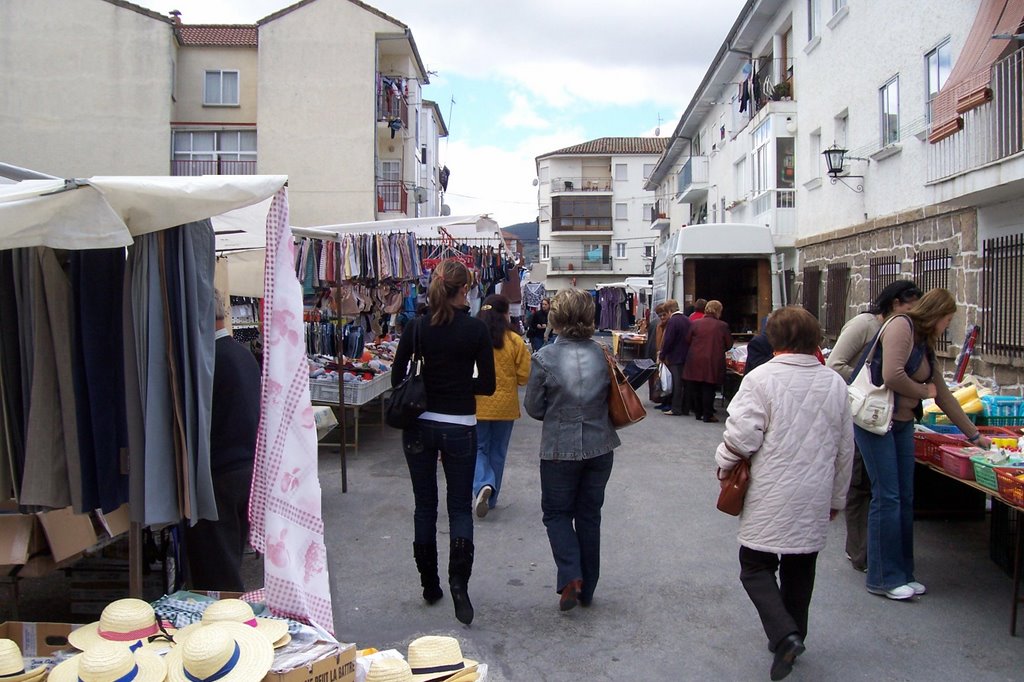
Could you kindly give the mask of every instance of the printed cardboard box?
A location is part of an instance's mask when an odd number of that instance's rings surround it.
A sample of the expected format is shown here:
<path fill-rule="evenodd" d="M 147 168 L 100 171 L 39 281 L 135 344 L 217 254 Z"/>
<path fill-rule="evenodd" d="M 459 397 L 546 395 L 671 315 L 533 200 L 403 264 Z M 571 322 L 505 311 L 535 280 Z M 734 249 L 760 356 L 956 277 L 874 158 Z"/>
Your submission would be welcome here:
<path fill-rule="evenodd" d="M 263 682 L 353 682 L 355 678 L 355 665 L 356 649 L 355 644 L 340 643 L 337 652 L 305 666 L 281 673 L 270 672 L 263 678 Z"/>
<path fill-rule="evenodd" d="M 80 626 L 64 623 L 8 621 L 0 624 L 0 638 L 10 639 L 16 642 L 21 649 L 23 656 L 30 657 L 49 656 L 55 652 L 70 647 L 67 638 L 71 631 Z"/>

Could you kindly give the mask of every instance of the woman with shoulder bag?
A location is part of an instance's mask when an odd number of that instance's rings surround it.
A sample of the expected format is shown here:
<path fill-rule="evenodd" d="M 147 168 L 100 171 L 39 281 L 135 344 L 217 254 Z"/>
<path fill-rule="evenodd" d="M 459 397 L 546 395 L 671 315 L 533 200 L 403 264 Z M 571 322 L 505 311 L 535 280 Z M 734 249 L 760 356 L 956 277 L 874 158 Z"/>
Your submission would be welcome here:
<path fill-rule="evenodd" d="M 866 587 L 869 592 L 897 600 L 909 599 L 925 593 L 926 587 L 916 580 L 913 549 L 913 495 L 914 471 L 913 442 L 914 419 L 923 399 L 932 398 L 972 444 L 987 448 L 989 443 L 969 419 L 948 389 L 935 362 L 934 343 L 946 330 L 956 310 L 954 297 L 946 289 L 932 289 L 924 295 L 907 314 L 893 317 L 882 331 L 870 366 L 861 366 L 858 371 L 870 371 L 877 386 L 878 376 L 894 394 L 893 422 L 890 429 L 885 435 L 876 435 L 858 426 L 854 427 L 856 442 L 871 481 L 871 500 L 868 514 Z"/>
<path fill-rule="evenodd" d="M 847 383 L 851 380 L 858 362 L 869 348 L 885 320 L 894 315 L 906 314 L 923 294 L 912 280 L 898 280 L 885 287 L 875 299 L 867 311 L 856 315 L 844 325 L 826 362 L 826 366 L 836 371 Z M 856 570 L 865 572 L 867 563 L 867 519 L 871 496 L 871 484 L 859 451 L 855 449 L 851 479 L 844 516 L 846 529 L 846 556 Z"/>
<path fill-rule="evenodd" d="M 541 499 L 543 518 L 557 569 L 557 592 L 561 594 L 559 605 L 562 611 L 591 604 L 600 571 L 600 529 L 605 490 L 613 466 L 613 449 L 621 444 L 609 417 L 608 401 L 610 386 L 609 368 L 602 346 L 593 340 L 595 309 L 593 298 L 585 290 L 569 289 L 558 293 L 552 301 L 548 322 L 558 334 L 557 341 L 534 354 L 524 404 L 525 410 L 531 417 L 543 421 L 540 449 Z"/>
<path fill-rule="evenodd" d="M 413 427 L 403 429 L 402 442 L 414 491 L 414 556 L 421 579 L 424 600 L 433 605 L 443 597 L 437 570 L 436 528 L 438 504 L 436 472 L 439 455 L 445 474 L 450 535 L 449 584 L 458 620 L 468 625 L 473 620 L 473 609 L 467 590 L 474 558 L 472 500 L 477 451 L 475 395 L 491 395 L 495 390 L 494 355 L 489 332 L 485 324 L 469 315 L 466 299 L 471 283 L 471 274 L 464 264 L 455 260 L 443 260 L 435 268 L 428 290 L 428 310 L 408 324 L 396 350 L 392 372 L 392 386 L 396 387 L 405 379 L 416 345 L 423 360 L 422 375 L 428 405 Z"/>
<path fill-rule="evenodd" d="M 749 482 L 740 516 L 739 541 L 740 580 L 758 612 L 774 656 L 770 672 L 772 681 L 788 676 L 796 657 L 804 651 L 817 555 L 825 546 L 829 521 L 844 507 L 853 453 L 852 423 L 845 382 L 835 373 L 821 365 L 815 354 L 822 335 L 817 320 L 806 310 L 793 306 L 774 311 L 768 319 L 766 333 L 775 353 L 773 358 L 745 377 L 729 406 L 723 441 L 715 453 L 723 488 L 730 471 L 746 458 L 750 464 Z"/>

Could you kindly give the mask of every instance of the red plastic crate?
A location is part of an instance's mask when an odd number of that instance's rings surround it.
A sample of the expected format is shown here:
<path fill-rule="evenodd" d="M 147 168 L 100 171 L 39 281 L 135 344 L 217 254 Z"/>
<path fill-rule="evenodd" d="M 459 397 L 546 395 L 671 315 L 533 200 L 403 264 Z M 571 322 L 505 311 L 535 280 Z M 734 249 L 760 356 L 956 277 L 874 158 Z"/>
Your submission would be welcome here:
<path fill-rule="evenodd" d="M 942 445 L 938 447 L 941 457 L 943 470 L 962 480 L 975 480 L 974 467 L 970 456 L 984 454 L 983 448 L 965 447 L 959 445 Z"/>
<path fill-rule="evenodd" d="M 958 446 L 967 443 L 966 437 L 961 434 L 954 435 L 925 433 L 914 433 L 915 442 L 915 457 L 920 460 L 941 467 L 942 465 L 942 457 L 939 448 L 944 445 Z"/>
<path fill-rule="evenodd" d="M 1017 507 L 1024 507 L 1024 482 L 1015 477 L 1021 474 L 1021 468 L 1007 467 L 996 467 L 995 470 L 999 496 L 1011 504 Z"/>

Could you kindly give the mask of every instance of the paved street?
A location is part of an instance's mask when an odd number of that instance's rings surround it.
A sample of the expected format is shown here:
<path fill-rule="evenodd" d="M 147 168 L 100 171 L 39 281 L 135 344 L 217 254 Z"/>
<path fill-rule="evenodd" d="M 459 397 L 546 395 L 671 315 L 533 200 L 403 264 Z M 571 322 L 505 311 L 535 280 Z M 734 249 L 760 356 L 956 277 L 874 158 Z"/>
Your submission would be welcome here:
<path fill-rule="evenodd" d="M 386 427 L 366 427 L 359 454 L 349 458 L 349 493 L 340 494 L 340 468 L 335 455 L 322 454 L 321 469 L 338 635 L 361 645 L 404 650 L 411 639 L 424 634 L 457 635 L 467 656 L 491 664 L 492 680 L 767 680 L 771 659 L 757 615 L 739 584 L 735 519 L 714 510 L 716 487 L 712 454 L 724 426 L 652 413 L 643 423 L 624 430 L 604 508 L 602 576 L 592 608 L 559 613 L 554 587 L 555 571 L 541 518 L 537 448 L 541 425 L 526 416 L 515 425 L 499 507 L 476 525 L 476 562 L 469 588 L 477 616 L 469 628 L 456 622 L 449 597 L 433 606 L 423 603 L 412 555 L 412 494 L 397 432 Z M 1024 626 L 1016 639 L 1008 635 L 1011 580 L 989 559 L 987 523 L 923 521 L 917 523 L 918 576 L 930 592 L 913 603 L 897 603 L 866 593 L 862 576 L 843 558 L 843 520 L 838 519 L 820 560 L 807 647 L 790 680 L 1024 680 Z M 446 530 L 447 519 L 442 508 L 438 526 Z"/>

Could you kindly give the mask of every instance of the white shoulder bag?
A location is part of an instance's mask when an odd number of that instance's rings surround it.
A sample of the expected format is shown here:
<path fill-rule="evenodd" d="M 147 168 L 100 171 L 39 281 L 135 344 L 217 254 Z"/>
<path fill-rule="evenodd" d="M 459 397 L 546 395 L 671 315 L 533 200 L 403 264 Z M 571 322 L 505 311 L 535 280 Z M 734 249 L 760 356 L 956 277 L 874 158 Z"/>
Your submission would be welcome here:
<path fill-rule="evenodd" d="M 865 430 L 878 435 L 885 435 L 891 429 L 894 407 L 894 392 L 883 384 L 879 386 L 874 385 L 871 376 L 871 362 L 884 330 L 893 319 L 905 316 L 899 315 L 891 318 L 883 324 L 857 372 L 848 387 L 849 403 L 854 423 Z"/>

